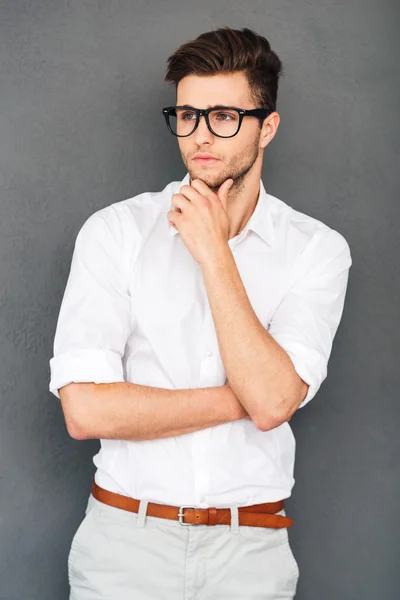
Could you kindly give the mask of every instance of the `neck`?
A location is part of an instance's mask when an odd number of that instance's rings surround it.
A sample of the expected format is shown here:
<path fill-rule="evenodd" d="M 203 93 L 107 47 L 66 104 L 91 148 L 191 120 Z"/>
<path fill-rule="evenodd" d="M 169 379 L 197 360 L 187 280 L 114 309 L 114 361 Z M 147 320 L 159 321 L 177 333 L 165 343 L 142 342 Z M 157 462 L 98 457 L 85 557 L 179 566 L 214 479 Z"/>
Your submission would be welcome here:
<path fill-rule="evenodd" d="M 233 190 L 229 190 L 228 195 L 228 200 L 227 211 L 229 219 L 229 229 L 228 240 L 239 234 L 245 227 L 254 211 L 258 201 L 260 189 L 260 179 L 257 180 L 253 181 L 245 181 L 237 186 L 237 190 L 233 184 Z"/>

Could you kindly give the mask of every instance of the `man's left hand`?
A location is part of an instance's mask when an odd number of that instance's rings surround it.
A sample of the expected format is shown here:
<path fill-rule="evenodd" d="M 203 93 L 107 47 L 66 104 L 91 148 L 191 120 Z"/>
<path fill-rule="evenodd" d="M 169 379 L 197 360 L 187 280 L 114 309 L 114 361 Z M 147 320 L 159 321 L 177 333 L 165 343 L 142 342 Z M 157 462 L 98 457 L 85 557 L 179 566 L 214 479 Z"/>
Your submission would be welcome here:
<path fill-rule="evenodd" d="M 180 189 L 180 193 L 172 195 L 172 204 L 175 210 L 170 210 L 167 215 L 169 221 L 179 232 L 185 245 L 196 262 L 202 265 L 216 257 L 221 250 L 226 249 L 229 232 L 229 221 L 227 211 L 227 193 L 233 183 L 233 179 L 229 178 L 221 185 L 216 193 L 211 190 L 204 181 L 197 179 L 193 180 L 190 185 L 183 185 Z"/>

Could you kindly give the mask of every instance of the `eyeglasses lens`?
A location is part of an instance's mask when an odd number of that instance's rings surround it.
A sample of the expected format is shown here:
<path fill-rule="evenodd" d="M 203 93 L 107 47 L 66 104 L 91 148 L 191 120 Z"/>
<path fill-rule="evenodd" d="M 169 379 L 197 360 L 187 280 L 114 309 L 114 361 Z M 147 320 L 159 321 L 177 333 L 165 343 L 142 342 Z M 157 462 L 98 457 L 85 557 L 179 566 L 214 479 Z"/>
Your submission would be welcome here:
<path fill-rule="evenodd" d="M 225 110 L 217 109 L 209 112 L 209 120 L 211 128 L 216 135 L 224 137 L 228 137 L 236 134 L 239 126 L 239 114 L 233 110 Z M 196 113 L 188 109 L 181 108 L 177 108 L 169 112 L 169 123 L 172 130 L 177 136 L 186 136 L 191 134 L 195 128 L 196 120 Z"/>

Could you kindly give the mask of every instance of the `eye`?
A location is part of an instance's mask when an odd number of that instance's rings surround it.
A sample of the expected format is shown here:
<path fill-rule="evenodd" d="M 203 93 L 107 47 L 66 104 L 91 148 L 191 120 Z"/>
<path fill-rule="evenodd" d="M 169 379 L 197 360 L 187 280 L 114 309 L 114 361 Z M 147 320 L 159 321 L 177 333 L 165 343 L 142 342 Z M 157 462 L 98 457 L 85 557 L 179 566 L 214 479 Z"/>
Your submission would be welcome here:
<path fill-rule="evenodd" d="M 213 113 L 215 119 L 216 118 L 219 120 L 224 121 L 235 120 L 237 117 L 237 115 L 235 114 L 223 112 L 216 112 L 218 113 Z"/>
<path fill-rule="evenodd" d="M 189 121 L 192 120 L 194 120 L 189 117 L 196 117 L 196 114 L 193 112 L 186 112 L 182 114 L 181 113 L 180 118 L 183 120 Z M 188 118 L 186 118 L 187 116 Z"/>

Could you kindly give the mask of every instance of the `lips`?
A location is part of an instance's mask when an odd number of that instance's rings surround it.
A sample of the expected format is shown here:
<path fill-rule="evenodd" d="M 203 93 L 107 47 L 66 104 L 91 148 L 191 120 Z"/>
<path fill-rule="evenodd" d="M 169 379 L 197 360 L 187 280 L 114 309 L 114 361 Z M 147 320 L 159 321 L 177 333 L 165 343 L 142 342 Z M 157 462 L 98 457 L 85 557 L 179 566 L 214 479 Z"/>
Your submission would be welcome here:
<path fill-rule="evenodd" d="M 204 156 L 206 157 L 198 156 L 194 156 L 194 159 L 197 163 L 202 164 L 209 164 L 213 163 L 218 162 L 219 159 L 216 158 L 211 156 Z"/>
<path fill-rule="evenodd" d="M 213 154 L 207 154 L 207 152 L 199 152 L 192 157 L 194 158 L 214 158 L 216 159 L 218 157 L 211 155 Z"/>

